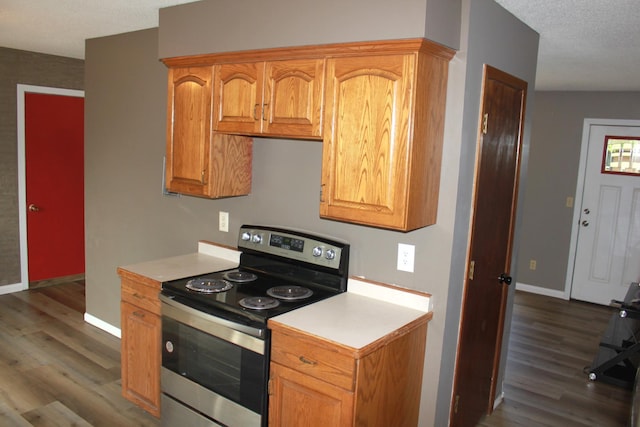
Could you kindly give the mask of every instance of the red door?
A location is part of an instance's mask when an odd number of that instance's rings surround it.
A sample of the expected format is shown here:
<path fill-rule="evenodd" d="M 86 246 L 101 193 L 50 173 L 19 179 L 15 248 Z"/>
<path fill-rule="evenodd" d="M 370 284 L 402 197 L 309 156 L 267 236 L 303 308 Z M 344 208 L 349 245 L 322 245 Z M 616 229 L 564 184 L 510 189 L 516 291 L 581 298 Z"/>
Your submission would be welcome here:
<path fill-rule="evenodd" d="M 28 274 L 30 282 L 84 273 L 84 149 L 84 98 L 36 93 L 25 93 L 25 161 L 27 217 Z"/>

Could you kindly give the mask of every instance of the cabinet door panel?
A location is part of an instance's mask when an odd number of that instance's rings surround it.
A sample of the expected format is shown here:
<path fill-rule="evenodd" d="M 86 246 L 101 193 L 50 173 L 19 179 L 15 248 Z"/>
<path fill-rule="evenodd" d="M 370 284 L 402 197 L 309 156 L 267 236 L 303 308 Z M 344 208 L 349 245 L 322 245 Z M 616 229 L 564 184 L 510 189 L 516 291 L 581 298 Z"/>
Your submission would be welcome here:
<path fill-rule="evenodd" d="M 300 137 L 321 137 L 324 73 L 324 59 L 318 59 L 304 60 L 273 61 L 266 64 L 266 77 L 264 102 L 265 120 L 263 128 L 264 133 L 295 136 Z"/>
<path fill-rule="evenodd" d="M 168 116 L 166 172 L 166 185 L 170 191 L 202 194 L 206 192 L 207 178 L 207 165 L 210 146 L 211 122 L 203 118 L 211 117 L 211 87 L 213 66 L 201 67 L 179 68 L 170 69 L 169 82 Z"/>
<path fill-rule="evenodd" d="M 155 416 L 159 416 L 160 410 L 160 358 L 161 330 L 160 317 L 136 306 L 123 302 L 121 306 L 122 331 L 121 352 L 122 385 L 123 395 Z"/>
<path fill-rule="evenodd" d="M 408 146 L 410 142 L 409 119 L 411 112 L 411 95 L 414 58 L 411 54 L 388 56 L 353 58 L 340 58 L 329 60 L 327 66 L 327 103 L 325 139 L 323 149 L 323 196 L 321 206 L 321 216 L 373 225 L 401 228 L 405 218 L 406 190 L 410 151 Z"/>
<path fill-rule="evenodd" d="M 262 126 L 262 94 L 264 70 L 264 62 L 257 63 L 225 64 L 216 66 L 215 83 L 215 103 L 216 109 L 214 123 L 214 129 L 219 132 L 240 133 L 252 134 L 261 132 Z"/>
<path fill-rule="evenodd" d="M 300 426 L 315 427 L 344 427 L 353 425 L 353 413 L 354 397 L 353 393 L 275 363 L 271 363 L 271 382 L 269 414 L 269 426 L 276 427 L 296 427 Z"/>

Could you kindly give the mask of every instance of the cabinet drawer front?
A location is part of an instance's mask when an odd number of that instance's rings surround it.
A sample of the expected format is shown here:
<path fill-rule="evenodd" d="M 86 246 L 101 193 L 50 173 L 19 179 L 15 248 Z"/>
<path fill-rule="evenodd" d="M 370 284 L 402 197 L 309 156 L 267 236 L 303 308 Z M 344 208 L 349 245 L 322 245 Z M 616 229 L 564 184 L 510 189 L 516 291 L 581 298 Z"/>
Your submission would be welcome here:
<path fill-rule="evenodd" d="M 158 298 L 159 290 L 152 287 L 143 285 L 125 279 L 122 280 L 121 293 L 121 299 L 124 301 L 149 311 L 155 314 L 161 315 L 160 302 Z"/>
<path fill-rule="evenodd" d="M 323 346 L 310 341 L 303 335 L 291 335 L 274 330 L 272 337 L 271 360 L 300 372 L 306 374 L 348 390 L 353 390 L 355 381 L 355 361 L 352 357 L 342 354 L 331 348 L 331 342 Z"/>

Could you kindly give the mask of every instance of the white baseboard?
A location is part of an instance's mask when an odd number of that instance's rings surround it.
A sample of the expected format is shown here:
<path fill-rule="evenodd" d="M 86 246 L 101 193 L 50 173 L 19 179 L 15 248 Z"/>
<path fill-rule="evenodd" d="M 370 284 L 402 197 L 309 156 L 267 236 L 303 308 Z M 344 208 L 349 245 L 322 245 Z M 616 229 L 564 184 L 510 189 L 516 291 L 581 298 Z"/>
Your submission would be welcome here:
<path fill-rule="evenodd" d="M 553 297 L 561 299 L 568 300 L 568 296 L 566 295 L 564 291 L 550 289 L 532 285 L 525 284 L 518 282 L 516 284 L 516 289 L 522 291 L 542 295 Z"/>
<path fill-rule="evenodd" d="M 504 392 L 502 392 L 495 398 L 493 408 L 494 410 L 503 402 L 504 398 Z"/>
<path fill-rule="evenodd" d="M 121 338 L 121 330 L 100 319 L 85 312 L 84 316 L 84 320 L 88 323 L 108 333 L 117 337 L 117 338 Z"/>
<path fill-rule="evenodd" d="M 21 291 L 26 289 L 23 283 L 15 283 L 17 284 L 4 285 L 0 286 L 0 295 Z"/>

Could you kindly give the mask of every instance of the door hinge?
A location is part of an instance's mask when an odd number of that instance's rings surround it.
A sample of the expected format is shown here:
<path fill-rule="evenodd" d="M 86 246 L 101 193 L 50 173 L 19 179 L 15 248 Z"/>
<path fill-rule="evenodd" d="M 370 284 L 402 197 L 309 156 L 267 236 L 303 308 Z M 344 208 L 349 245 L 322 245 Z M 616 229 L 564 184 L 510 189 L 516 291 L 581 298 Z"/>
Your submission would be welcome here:
<path fill-rule="evenodd" d="M 459 401 L 460 396 L 458 395 L 455 396 L 454 409 L 454 414 L 456 414 L 458 413 Z"/>
<path fill-rule="evenodd" d="M 272 395 L 272 381 L 270 378 L 268 381 L 267 387 L 268 385 L 267 389 L 268 389 L 267 391 L 269 396 Z"/>
<path fill-rule="evenodd" d="M 469 280 L 473 280 L 474 276 L 475 262 L 474 260 L 471 260 L 469 266 L 468 274 L 468 278 Z"/>
<path fill-rule="evenodd" d="M 482 126 L 482 132 L 483 134 L 487 134 L 488 124 L 488 113 L 486 113 L 483 115 Z"/>

